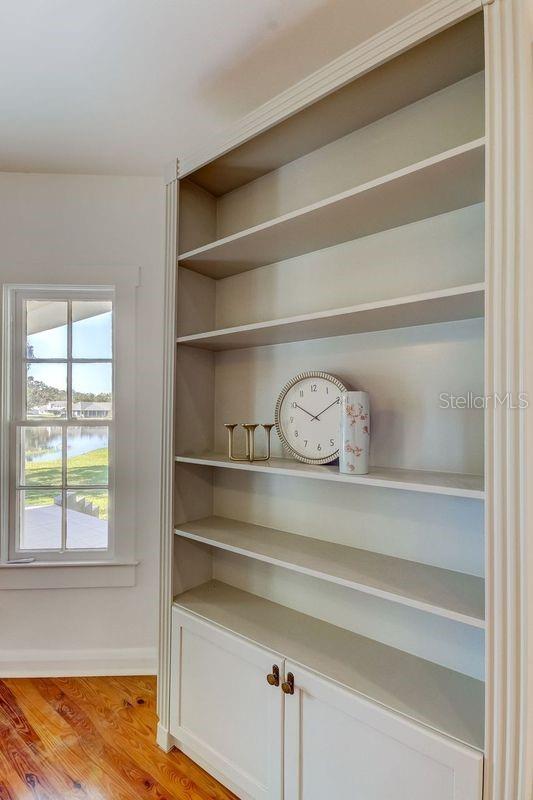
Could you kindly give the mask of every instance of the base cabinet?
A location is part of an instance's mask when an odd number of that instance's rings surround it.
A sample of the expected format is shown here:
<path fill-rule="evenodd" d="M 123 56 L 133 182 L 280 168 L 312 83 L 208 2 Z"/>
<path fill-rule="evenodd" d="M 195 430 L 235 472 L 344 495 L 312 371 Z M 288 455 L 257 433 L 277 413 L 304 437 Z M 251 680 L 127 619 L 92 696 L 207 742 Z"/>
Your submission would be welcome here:
<path fill-rule="evenodd" d="M 326 797 L 348 800 L 482 800 L 482 754 L 389 711 L 271 651 L 175 608 L 173 620 L 171 707 L 171 734 L 182 748 L 242 797 L 260 800 L 322 800 Z M 294 676 L 294 693 L 285 693 L 293 688 L 286 682 L 290 674 Z M 277 686 L 272 666 L 279 668 L 280 680 Z"/>
<path fill-rule="evenodd" d="M 283 659 L 277 654 L 256 646 L 203 621 L 173 609 L 171 671 L 171 733 L 189 754 L 243 797 L 261 800 L 279 800 L 282 796 L 283 696 L 278 686 L 268 684 L 266 678 L 275 664 L 283 675 Z"/>
<path fill-rule="evenodd" d="M 475 800 L 481 799 L 482 754 L 434 734 L 418 725 L 389 712 L 343 688 L 287 661 L 284 669 L 295 676 L 294 695 L 287 695 L 285 705 L 285 789 L 284 800 L 322 800 L 326 797 L 334 797 L 338 800 Z"/>

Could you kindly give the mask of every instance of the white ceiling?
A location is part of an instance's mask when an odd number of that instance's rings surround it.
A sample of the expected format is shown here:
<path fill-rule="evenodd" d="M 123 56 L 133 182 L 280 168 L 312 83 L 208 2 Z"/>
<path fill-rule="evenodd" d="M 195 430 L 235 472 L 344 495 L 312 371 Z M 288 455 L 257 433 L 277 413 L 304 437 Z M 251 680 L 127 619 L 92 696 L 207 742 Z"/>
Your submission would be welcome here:
<path fill-rule="evenodd" d="M 0 0 L 0 171 L 94 173 L 99 174 L 161 175 L 166 164 L 180 154 L 192 151 L 221 128 L 423 3 L 417 0 Z"/>

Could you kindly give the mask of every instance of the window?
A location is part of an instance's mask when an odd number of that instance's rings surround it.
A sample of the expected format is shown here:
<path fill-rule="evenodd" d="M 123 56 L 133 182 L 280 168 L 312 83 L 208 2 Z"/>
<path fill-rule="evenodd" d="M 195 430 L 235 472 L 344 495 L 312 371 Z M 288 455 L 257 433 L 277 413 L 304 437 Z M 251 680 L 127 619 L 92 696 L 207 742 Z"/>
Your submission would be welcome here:
<path fill-rule="evenodd" d="M 113 293 L 107 288 L 81 291 L 42 289 L 15 289 L 11 299 L 11 325 L 9 501 L 9 560 L 75 561 L 108 558 L 113 549 L 113 466 L 114 420 L 113 388 L 114 368 L 113 337 Z"/>

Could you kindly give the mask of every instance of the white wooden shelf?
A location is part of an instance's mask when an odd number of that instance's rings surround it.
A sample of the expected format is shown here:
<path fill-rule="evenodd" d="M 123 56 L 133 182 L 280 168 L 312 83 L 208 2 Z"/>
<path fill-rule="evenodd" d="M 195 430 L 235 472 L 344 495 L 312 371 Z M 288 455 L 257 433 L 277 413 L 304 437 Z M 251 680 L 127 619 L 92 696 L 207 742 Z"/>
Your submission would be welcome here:
<path fill-rule="evenodd" d="M 481 578 L 360 549 L 222 517 L 214 516 L 179 525 L 175 532 L 179 536 L 328 581 L 478 628 L 484 628 L 484 582 Z"/>
<path fill-rule="evenodd" d="M 484 138 L 480 138 L 326 199 L 179 255 L 178 261 L 180 265 L 214 278 L 221 278 L 354 239 L 468 206 L 482 201 L 484 197 Z"/>
<path fill-rule="evenodd" d="M 474 284 L 381 301 L 244 325 L 178 337 L 177 343 L 215 351 L 245 348 L 330 337 L 481 317 L 484 313 L 484 283 Z"/>
<path fill-rule="evenodd" d="M 369 71 L 332 92 L 326 91 L 324 97 L 294 112 L 291 106 L 296 88 L 299 96 L 310 89 L 305 79 L 298 87 L 290 87 L 284 94 L 284 117 L 273 126 L 264 123 L 269 119 L 276 101 L 269 101 L 243 119 L 240 128 L 241 137 L 226 139 L 180 160 L 180 173 L 216 196 L 220 196 L 281 167 L 344 136 L 484 69 L 483 28 L 482 14 L 469 16 L 459 24 L 447 28 L 434 37 Z M 332 72 L 345 69 L 343 57 L 329 66 Z"/>
<path fill-rule="evenodd" d="M 291 660 L 349 688 L 389 709 L 472 746 L 483 749 L 484 684 L 480 681 L 396 649 L 222 583 L 210 581 L 175 598 L 176 606 L 220 626 L 257 644 L 270 648 Z"/>
<path fill-rule="evenodd" d="M 354 475 L 341 473 L 336 465 L 309 465 L 285 458 L 272 458 L 267 462 L 241 462 L 231 461 L 227 456 L 216 453 L 206 453 L 199 455 L 176 455 L 176 462 L 216 467 L 251 471 L 277 475 L 332 481 L 402 490 L 461 497 L 484 500 L 483 476 L 431 471 L 373 467 L 367 475 Z"/>

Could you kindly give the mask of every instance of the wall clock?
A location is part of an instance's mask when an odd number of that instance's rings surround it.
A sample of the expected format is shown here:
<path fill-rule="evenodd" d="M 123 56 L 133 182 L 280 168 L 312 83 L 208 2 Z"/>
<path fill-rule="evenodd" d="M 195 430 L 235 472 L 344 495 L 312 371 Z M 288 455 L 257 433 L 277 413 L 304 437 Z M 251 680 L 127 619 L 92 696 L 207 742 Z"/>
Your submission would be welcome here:
<path fill-rule="evenodd" d="M 324 372 L 305 372 L 296 376 L 284 386 L 277 401 L 275 412 L 275 421 L 276 429 L 282 443 L 294 458 L 309 464 L 324 464 L 335 460 L 339 456 L 341 393 L 347 390 L 341 381 L 335 377 Z"/>

